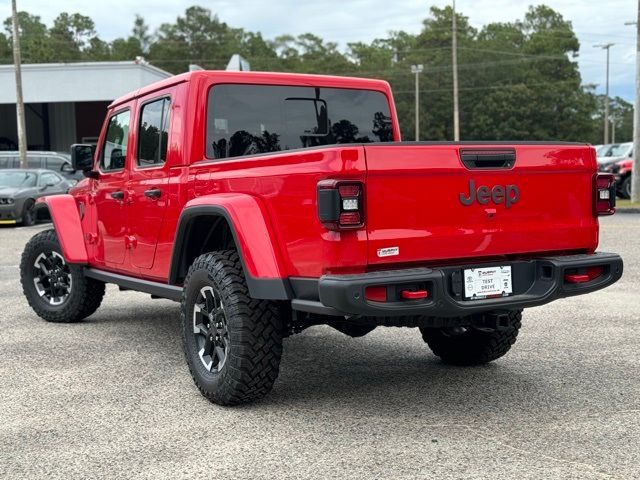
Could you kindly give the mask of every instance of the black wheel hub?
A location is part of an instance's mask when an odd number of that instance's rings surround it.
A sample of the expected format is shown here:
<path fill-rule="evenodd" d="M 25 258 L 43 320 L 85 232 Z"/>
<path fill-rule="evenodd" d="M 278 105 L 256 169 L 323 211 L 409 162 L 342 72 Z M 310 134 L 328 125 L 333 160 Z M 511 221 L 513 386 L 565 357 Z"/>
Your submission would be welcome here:
<path fill-rule="evenodd" d="M 42 299 L 50 305 L 55 306 L 63 304 L 70 295 L 72 287 L 72 278 L 70 270 L 62 255 L 54 251 L 40 253 L 33 264 L 33 281 L 37 292 Z"/>
<path fill-rule="evenodd" d="M 221 370 L 227 359 L 229 348 L 229 339 L 226 316 L 220 294 L 211 286 L 205 286 L 200 290 L 193 309 L 193 331 L 200 361 L 208 372 L 217 372 Z"/>

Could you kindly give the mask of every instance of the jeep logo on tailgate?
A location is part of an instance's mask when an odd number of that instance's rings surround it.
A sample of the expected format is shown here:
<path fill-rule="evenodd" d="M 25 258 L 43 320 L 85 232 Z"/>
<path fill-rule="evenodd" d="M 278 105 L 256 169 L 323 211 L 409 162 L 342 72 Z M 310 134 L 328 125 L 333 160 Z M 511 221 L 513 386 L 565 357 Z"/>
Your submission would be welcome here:
<path fill-rule="evenodd" d="M 459 198 L 461 203 L 466 206 L 469 206 L 476 202 L 482 205 L 486 205 L 491 201 L 496 204 L 500 204 L 504 203 L 506 208 L 510 208 L 511 205 L 518 202 L 520 195 L 518 187 L 512 184 L 504 186 L 500 185 L 494 185 L 491 189 L 487 186 L 480 186 L 476 189 L 474 180 L 469 180 L 469 194 L 460 193 Z"/>

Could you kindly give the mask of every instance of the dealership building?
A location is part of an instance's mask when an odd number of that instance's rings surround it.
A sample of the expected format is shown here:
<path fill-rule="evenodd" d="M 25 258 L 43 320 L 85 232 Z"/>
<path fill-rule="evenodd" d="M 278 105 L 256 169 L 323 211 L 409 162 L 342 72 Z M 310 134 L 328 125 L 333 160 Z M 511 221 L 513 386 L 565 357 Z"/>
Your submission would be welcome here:
<path fill-rule="evenodd" d="M 34 64 L 22 64 L 22 77 L 28 150 L 68 151 L 72 143 L 96 143 L 107 107 L 113 100 L 127 93 L 173 75 L 138 59 L 134 61 Z M 0 150 L 17 150 L 17 135 L 15 74 L 14 65 L 0 65 L 0 115 Z"/>

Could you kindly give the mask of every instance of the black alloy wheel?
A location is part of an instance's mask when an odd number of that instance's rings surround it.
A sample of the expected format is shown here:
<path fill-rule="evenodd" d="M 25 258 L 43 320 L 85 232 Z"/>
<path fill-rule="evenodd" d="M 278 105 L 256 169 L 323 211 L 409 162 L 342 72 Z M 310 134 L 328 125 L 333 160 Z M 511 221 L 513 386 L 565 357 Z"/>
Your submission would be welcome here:
<path fill-rule="evenodd" d="M 220 294 L 213 287 L 208 285 L 201 288 L 193 310 L 193 331 L 199 350 L 199 358 L 206 370 L 210 372 L 218 372 L 223 368 L 229 353 L 229 336 L 226 317 Z"/>
<path fill-rule="evenodd" d="M 52 306 L 58 306 L 63 304 L 70 296 L 73 286 L 73 281 L 69 267 L 61 254 L 55 251 L 47 251 L 39 254 L 33 265 L 33 281 L 37 292 L 41 299 Z"/>
<path fill-rule="evenodd" d="M 84 265 L 69 264 L 65 261 L 55 230 L 45 230 L 33 236 L 26 244 L 20 263 L 20 279 L 24 294 L 29 304 L 38 316 L 50 322 L 59 322 L 66 323 L 79 321 L 94 313 L 100 305 L 105 291 L 105 283 L 84 276 Z"/>

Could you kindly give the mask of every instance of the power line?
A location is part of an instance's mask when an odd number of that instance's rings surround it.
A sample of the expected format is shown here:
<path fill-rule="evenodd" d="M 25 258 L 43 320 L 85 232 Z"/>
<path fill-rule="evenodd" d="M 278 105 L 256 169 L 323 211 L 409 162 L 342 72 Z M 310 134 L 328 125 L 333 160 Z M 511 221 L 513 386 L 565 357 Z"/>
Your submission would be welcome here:
<path fill-rule="evenodd" d="M 481 90 L 495 90 L 519 88 L 525 87 L 544 86 L 554 85 L 568 83 L 575 83 L 575 80 L 563 80 L 561 81 L 551 81 L 532 83 L 523 83 L 503 85 L 496 85 L 477 87 L 460 87 L 460 90 L 468 91 Z M 450 85 L 448 88 L 428 89 L 421 89 L 419 93 L 431 93 L 448 92 L 452 89 Z M 401 90 L 399 91 L 394 91 L 394 95 L 403 95 L 410 94 L 415 92 L 408 90 Z"/>

